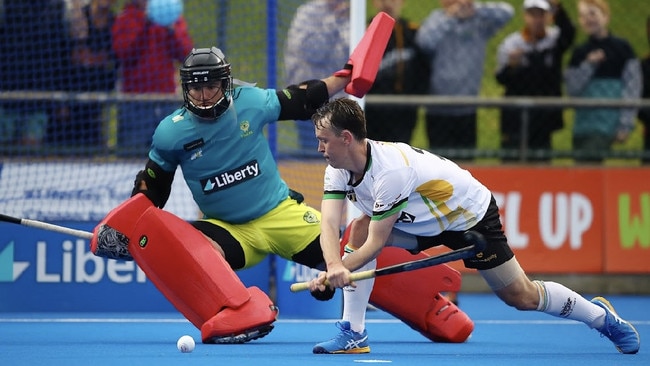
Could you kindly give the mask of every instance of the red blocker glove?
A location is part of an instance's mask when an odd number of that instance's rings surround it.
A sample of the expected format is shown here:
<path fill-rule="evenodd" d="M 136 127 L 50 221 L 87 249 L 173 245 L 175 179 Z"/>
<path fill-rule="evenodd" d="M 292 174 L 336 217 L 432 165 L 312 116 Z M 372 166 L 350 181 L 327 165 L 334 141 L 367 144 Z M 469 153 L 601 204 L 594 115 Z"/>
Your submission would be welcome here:
<path fill-rule="evenodd" d="M 395 20 L 385 12 L 379 12 L 373 19 L 366 32 L 354 50 L 345 66 L 340 70 L 334 73 L 335 76 L 344 77 L 350 76 L 351 80 L 345 88 L 346 92 L 359 98 L 363 97 L 371 88 L 375 80 L 379 67 L 392 32 Z"/>

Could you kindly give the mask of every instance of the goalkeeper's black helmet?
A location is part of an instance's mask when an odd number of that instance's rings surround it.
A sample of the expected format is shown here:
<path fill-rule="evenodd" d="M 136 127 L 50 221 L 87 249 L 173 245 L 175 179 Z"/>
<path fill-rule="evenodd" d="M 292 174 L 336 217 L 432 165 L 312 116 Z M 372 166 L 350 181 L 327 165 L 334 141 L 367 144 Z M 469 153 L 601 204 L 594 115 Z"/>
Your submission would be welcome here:
<path fill-rule="evenodd" d="M 230 105 L 232 98 L 232 87 L 231 66 L 226 60 L 222 51 L 214 46 L 210 48 L 203 48 L 193 49 L 184 61 L 180 71 L 180 78 L 183 90 L 184 106 L 192 112 L 202 118 L 211 119 L 215 119 L 224 113 Z M 223 96 L 214 104 L 210 106 L 198 106 L 191 102 L 188 93 L 191 88 L 215 82 L 219 83 L 223 92 Z"/>

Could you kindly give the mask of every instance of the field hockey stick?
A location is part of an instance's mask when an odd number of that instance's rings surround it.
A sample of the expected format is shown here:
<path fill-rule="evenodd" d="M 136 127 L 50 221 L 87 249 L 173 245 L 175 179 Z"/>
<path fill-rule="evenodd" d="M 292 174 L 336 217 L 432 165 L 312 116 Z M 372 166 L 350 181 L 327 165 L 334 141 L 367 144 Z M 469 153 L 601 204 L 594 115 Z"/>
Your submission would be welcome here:
<path fill-rule="evenodd" d="M 355 281 L 363 280 L 381 276 L 393 274 L 420 269 L 472 257 L 484 250 L 486 246 L 485 238 L 479 233 L 472 231 L 468 231 L 464 233 L 464 240 L 471 245 L 434 256 L 408 262 L 393 265 L 378 269 L 364 271 L 351 273 L 350 280 Z M 291 285 L 289 289 L 293 292 L 299 292 L 309 289 L 309 282 L 299 282 Z"/>
<path fill-rule="evenodd" d="M 2 214 L 0 214 L 0 222 L 5 222 L 36 228 L 59 233 L 66 234 L 81 238 L 90 240 L 93 236 L 93 233 L 52 224 L 40 221 L 28 219 L 23 219 L 10 216 Z"/>

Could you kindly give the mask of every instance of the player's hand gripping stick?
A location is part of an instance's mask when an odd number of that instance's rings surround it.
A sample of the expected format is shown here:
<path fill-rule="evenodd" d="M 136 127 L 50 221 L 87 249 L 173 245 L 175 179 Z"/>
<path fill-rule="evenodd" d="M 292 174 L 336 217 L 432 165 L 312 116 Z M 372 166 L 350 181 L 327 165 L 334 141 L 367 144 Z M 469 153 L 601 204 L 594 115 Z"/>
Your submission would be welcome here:
<path fill-rule="evenodd" d="M 402 263 L 378 269 L 352 273 L 350 276 L 350 281 L 357 281 L 387 275 L 420 269 L 441 264 L 463 259 L 471 258 L 484 250 L 486 246 L 485 240 L 482 234 L 474 231 L 466 231 L 464 234 L 465 241 L 470 244 L 466 247 L 437 255 L 413 261 Z M 309 289 L 309 282 L 299 282 L 291 285 L 290 290 L 293 292 L 299 292 Z"/>

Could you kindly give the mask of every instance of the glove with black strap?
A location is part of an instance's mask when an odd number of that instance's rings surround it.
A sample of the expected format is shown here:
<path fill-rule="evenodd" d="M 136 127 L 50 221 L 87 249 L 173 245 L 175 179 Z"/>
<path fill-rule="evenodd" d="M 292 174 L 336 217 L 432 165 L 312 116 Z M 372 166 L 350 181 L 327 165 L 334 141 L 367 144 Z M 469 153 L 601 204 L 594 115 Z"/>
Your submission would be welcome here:
<path fill-rule="evenodd" d="M 327 288 L 323 291 L 318 290 L 312 291 L 310 292 L 312 296 L 316 299 L 320 301 L 327 301 L 333 298 L 335 293 L 335 288 L 331 288 L 328 286 L 325 287 Z"/>

